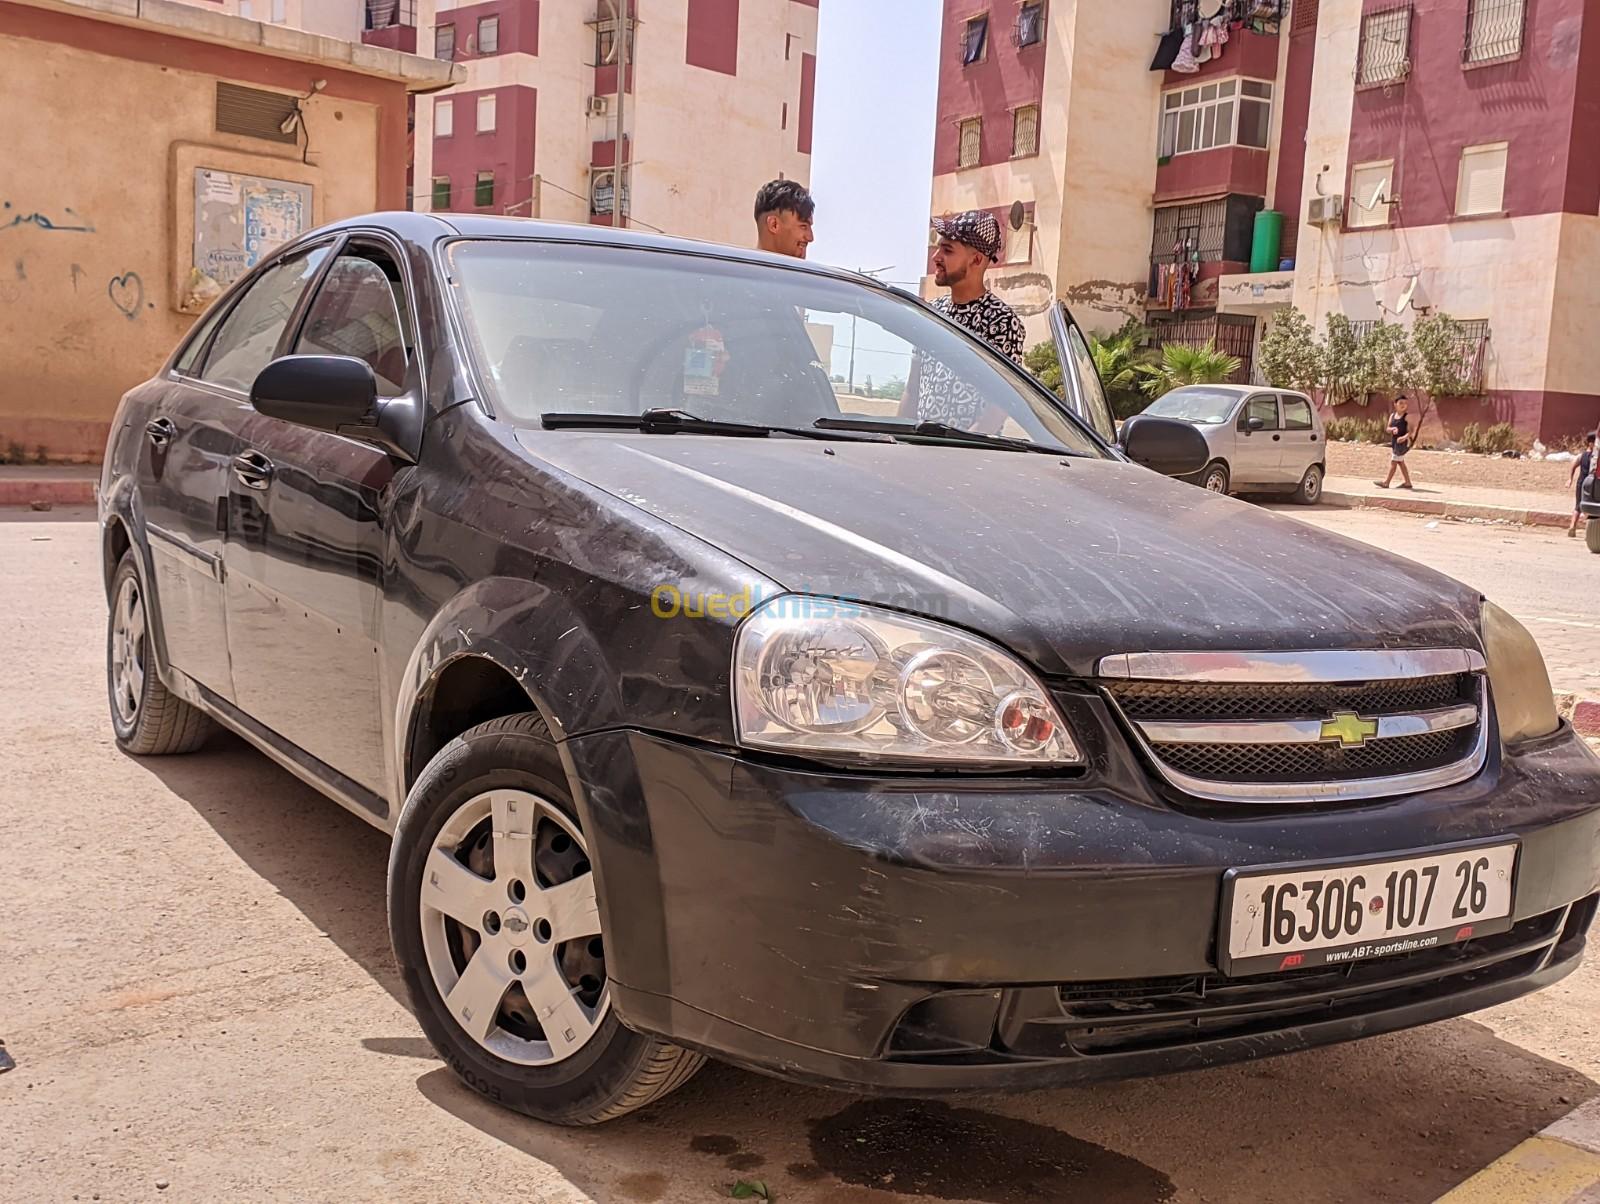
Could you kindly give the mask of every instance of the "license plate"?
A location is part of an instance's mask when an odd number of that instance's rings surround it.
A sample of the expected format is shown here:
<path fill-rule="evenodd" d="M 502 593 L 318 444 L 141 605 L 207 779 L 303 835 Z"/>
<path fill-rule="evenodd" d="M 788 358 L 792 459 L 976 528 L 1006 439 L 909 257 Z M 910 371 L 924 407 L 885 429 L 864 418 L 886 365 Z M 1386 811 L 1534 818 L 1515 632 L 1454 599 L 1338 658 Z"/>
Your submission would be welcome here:
<path fill-rule="evenodd" d="M 1234 869 L 1225 878 L 1218 969 L 1233 976 L 1337 964 L 1437 947 L 1510 929 L 1518 843 L 1512 842 L 1367 862 Z"/>

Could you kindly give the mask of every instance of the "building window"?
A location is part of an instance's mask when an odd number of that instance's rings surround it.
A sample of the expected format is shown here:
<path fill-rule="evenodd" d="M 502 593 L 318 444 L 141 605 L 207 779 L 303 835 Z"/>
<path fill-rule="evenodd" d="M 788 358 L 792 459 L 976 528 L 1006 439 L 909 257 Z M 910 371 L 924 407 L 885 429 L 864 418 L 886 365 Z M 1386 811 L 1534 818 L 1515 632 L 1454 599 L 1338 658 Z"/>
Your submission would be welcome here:
<path fill-rule="evenodd" d="M 434 107 L 434 137 L 450 137 L 453 133 L 453 120 L 454 102 L 452 98 L 437 98 Z"/>
<path fill-rule="evenodd" d="M 615 22 L 605 21 L 597 25 L 596 58 L 597 65 L 611 65 L 617 63 L 617 43 Z M 637 62 L 635 30 L 631 21 L 629 25 L 627 50 L 630 63 Z"/>
<path fill-rule="evenodd" d="M 491 92 L 477 97 L 476 112 L 476 132 L 481 133 L 490 133 L 495 131 L 497 116 L 496 94 Z"/>
<path fill-rule="evenodd" d="M 1168 93 L 1164 97 L 1159 154 L 1166 157 L 1233 145 L 1264 149 L 1269 145 L 1273 86 L 1263 81 L 1233 79 L 1189 87 Z"/>
<path fill-rule="evenodd" d="M 1525 26 L 1526 0 L 1469 0 L 1463 61 L 1470 65 L 1514 59 L 1521 56 Z"/>
<path fill-rule="evenodd" d="M 591 211 L 592 215 L 609 216 L 613 211 L 615 180 L 615 172 L 609 169 L 595 171 L 592 177 L 591 192 Z M 622 210 L 624 214 L 630 213 L 631 187 L 626 183 L 623 188 L 622 203 Z"/>
<path fill-rule="evenodd" d="M 486 16 L 479 19 L 477 29 L 477 54 L 482 55 L 493 55 L 498 53 L 499 16 Z"/>
<path fill-rule="evenodd" d="M 1038 2 L 1024 3 L 1019 10 L 1016 41 L 1019 47 L 1028 47 L 1042 42 L 1044 6 L 1042 0 Z"/>
<path fill-rule="evenodd" d="M 254 19 L 254 11 L 253 0 L 239 0 L 239 17 L 246 19 Z"/>
<path fill-rule="evenodd" d="M 441 24 L 435 26 L 434 41 L 434 57 L 439 60 L 451 61 L 455 58 L 455 29 L 453 24 Z"/>
<path fill-rule="evenodd" d="M 966 21 L 963 42 L 963 65 L 971 65 L 982 62 L 986 58 L 988 25 L 988 15 L 984 14 Z"/>
<path fill-rule="evenodd" d="M 1387 227 L 1391 222 L 1394 165 L 1392 160 L 1358 164 L 1352 169 L 1349 202 L 1347 206 L 1346 225 L 1351 228 Z"/>
<path fill-rule="evenodd" d="M 287 0 L 272 0 L 271 7 L 271 22 L 279 24 L 287 23 Z"/>
<path fill-rule="evenodd" d="M 1039 115 L 1040 111 L 1038 105 L 1025 105 L 1015 110 L 1013 114 L 1013 135 L 1012 158 L 1035 155 L 1038 151 Z"/>
<path fill-rule="evenodd" d="M 1459 169 L 1456 212 L 1459 216 L 1499 215 L 1504 212 L 1504 189 L 1507 161 L 1508 143 L 1502 142 L 1466 148 L 1462 151 Z"/>
<path fill-rule="evenodd" d="M 982 118 L 970 118 L 959 123 L 958 169 L 978 166 L 981 152 Z"/>
<path fill-rule="evenodd" d="M 1362 20 L 1356 82 L 1358 87 L 1388 86 L 1404 81 L 1410 70 L 1409 41 L 1412 12 L 1411 4 L 1366 13 Z"/>
<path fill-rule="evenodd" d="M 476 174 L 474 198 L 474 204 L 478 207 L 489 207 L 495 204 L 495 176 L 493 171 L 481 171 Z"/>
<path fill-rule="evenodd" d="M 448 211 L 452 204 L 451 179 L 447 176 L 435 176 L 432 182 L 432 209 L 436 212 Z"/>

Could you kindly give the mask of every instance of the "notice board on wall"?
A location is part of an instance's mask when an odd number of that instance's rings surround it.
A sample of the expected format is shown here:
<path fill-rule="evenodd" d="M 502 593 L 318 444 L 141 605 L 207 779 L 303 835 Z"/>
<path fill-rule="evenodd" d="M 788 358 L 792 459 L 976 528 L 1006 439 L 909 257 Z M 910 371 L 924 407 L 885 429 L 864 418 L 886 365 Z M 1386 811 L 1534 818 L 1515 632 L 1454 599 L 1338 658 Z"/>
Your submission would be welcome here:
<path fill-rule="evenodd" d="M 200 312 L 224 290 L 279 247 L 309 229 L 313 223 L 313 188 L 308 184 L 200 167 L 194 169 L 194 220 L 192 265 L 180 308 L 189 312 Z"/>

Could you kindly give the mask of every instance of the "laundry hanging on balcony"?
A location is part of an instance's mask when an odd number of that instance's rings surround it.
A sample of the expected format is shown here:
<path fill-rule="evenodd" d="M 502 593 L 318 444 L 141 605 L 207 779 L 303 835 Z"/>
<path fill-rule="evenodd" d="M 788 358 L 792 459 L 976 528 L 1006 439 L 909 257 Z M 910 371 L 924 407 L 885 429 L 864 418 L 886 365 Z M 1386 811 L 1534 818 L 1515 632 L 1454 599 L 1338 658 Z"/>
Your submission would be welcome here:
<path fill-rule="evenodd" d="M 1248 29 L 1255 33 L 1275 35 L 1286 7 L 1286 0 L 1179 0 L 1173 5 L 1171 28 L 1161 38 L 1150 68 L 1154 71 L 1171 71 L 1182 74 L 1193 74 L 1205 63 L 1221 56 L 1235 29 Z"/>

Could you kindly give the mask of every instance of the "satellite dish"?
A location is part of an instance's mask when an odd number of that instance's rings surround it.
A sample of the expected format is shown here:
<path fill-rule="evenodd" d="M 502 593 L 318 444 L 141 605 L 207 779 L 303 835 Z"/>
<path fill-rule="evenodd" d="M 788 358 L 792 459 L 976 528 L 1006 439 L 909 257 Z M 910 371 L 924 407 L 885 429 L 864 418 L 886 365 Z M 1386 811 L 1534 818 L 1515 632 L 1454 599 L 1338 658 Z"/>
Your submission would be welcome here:
<path fill-rule="evenodd" d="M 1418 287 L 1419 276 L 1412 276 L 1402 294 L 1398 303 L 1397 313 L 1403 313 L 1413 301 Z"/>
<path fill-rule="evenodd" d="M 1377 185 L 1372 194 L 1371 201 L 1364 207 L 1369 211 L 1375 210 L 1385 199 L 1386 191 L 1390 181 L 1386 178 Z"/>
<path fill-rule="evenodd" d="M 1215 18 L 1223 8 L 1224 0 L 1201 0 L 1198 9 L 1198 16 L 1205 21 Z"/>
<path fill-rule="evenodd" d="M 1009 209 L 1009 224 L 1014 231 L 1021 231 L 1026 219 L 1026 210 L 1022 201 L 1016 200 Z"/>

